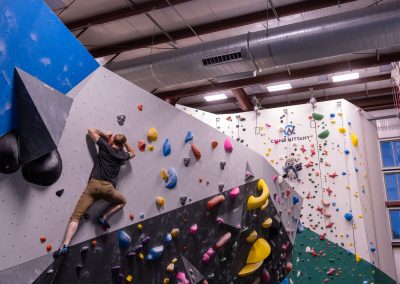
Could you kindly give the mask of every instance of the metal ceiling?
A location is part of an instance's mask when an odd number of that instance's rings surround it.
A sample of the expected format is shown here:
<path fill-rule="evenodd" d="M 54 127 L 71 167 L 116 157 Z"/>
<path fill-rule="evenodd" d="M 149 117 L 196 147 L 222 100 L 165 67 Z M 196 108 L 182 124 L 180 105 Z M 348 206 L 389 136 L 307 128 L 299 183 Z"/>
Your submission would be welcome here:
<path fill-rule="evenodd" d="M 237 35 L 296 24 L 300 26 L 307 20 L 318 19 L 355 10 L 398 1 L 399 0 L 275 0 L 229 0 L 229 6 L 226 0 L 94 0 L 89 1 L 77 0 L 46 0 L 60 18 L 99 61 L 103 64 L 114 62 L 124 62 L 151 54 L 166 52 Z M 195 105 L 204 110 L 214 112 L 225 112 L 249 109 L 250 96 L 256 95 L 266 107 L 300 103 L 309 97 L 308 87 L 316 87 L 315 93 L 319 100 L 332 99 L 343 97 L 348 99 L 367 110 L 393 107 L 388 91 L 391 86 L 389 64 L 400 59 L 400 47 L 396 45 L 354 53 L 271 68 L 260 73 L 257 77 L 225 82 L 205 80 L 190 81 L 169 86 L 163 85 L 149 91 L 164 99 L 186 105 Z M 361 80 L 350 81 L 339 87 L 331 82 L 331 74 L 354 70 L 360 73 Z M 271 83 L 290 82 L 293 86 L 293 90 L 274 93 L 267 93 L 265 86 Z M 229 96 L 228 100 L 205 104 L 203 96 L 216 92 L 224 92 Z M 344 45 L 349 43 L 339 41 L 338 44 Z"/>

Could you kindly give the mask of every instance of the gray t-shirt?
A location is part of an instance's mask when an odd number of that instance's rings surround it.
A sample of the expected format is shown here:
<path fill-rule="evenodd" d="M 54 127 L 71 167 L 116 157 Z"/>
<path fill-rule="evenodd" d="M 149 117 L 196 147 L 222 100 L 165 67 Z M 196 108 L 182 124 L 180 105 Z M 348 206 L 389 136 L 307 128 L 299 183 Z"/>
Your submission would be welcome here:
<path fill-rule="evenodd" d="M 116 185 L 121 166 L 130 158 L 130 154 L 122 150 L 114 148 L 106 142 L 104 138 L 100 137 L 97 142 L 99 149 L 94 166 L 91 173 L 90 178 L 107 181 L 113 184 L 114 188 Z"/>

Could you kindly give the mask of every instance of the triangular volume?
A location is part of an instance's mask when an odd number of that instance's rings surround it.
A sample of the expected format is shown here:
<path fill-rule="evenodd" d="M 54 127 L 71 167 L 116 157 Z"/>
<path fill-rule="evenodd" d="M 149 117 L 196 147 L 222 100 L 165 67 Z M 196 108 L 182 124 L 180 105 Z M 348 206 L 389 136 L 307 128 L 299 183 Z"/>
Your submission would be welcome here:
<path fill-rule="evenodd" d="M 57 148 L 61 137 L 72 102 L 72 99 L 51 88 L 36 78 L 21 70 L 16 68 L 15 73 L 15 89 L 18 113 L 18 128 L 21 162 L 24 165 L 44 155 Z"/>
<path fill-rule="evenodd" d="M 255 177 L 254 176 L 254 175 L 249 163 L 250 162 L 246 162 L 245 180 L 247 181 Z"/>
<path fill-rule="evenodd" d="M 191 284 L 196 284 L 201 282 L 205 277 L 206 276 L 202 275 L 200 271 L 185 257 L 181 254 L 180 256 L 186 271 L 185 272 L 188 277 Z"/>
<path fill-rule="evenodd" d="M 241 228 L 242 217 L 243 211 L 243 207 L 242 205 L 238 206 L 238 207 L 219 216 L 221 220 L 222 223 L 235 229 L 240 230 Z"/>

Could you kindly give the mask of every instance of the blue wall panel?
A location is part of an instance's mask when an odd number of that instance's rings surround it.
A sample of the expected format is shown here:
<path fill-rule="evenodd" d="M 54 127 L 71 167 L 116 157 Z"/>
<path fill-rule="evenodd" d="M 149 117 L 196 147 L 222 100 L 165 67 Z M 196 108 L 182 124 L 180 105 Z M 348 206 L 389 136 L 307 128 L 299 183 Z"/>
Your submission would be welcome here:
<path fill-rule="evenodd" d="M 15 103 L 13 92 L 14 67 L 18 67 L 33 75 L 52 87 L 63 93 L 68 92 L 99 66 L 94 59 L 42 0 L 0 0 L 0 136 L 16 127 Z"/>

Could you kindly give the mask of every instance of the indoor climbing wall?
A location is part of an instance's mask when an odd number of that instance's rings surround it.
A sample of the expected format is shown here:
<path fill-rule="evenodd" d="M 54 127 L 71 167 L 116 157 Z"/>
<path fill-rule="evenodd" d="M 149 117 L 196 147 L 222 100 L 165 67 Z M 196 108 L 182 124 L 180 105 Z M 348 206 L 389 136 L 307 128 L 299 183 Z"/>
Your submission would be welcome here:
<path fill-rule="evenodd" d="M 0 198 L 4 201 L 0 211 L 8 231 L 1 231 L 1 268 L 0 277 L 6 275 L 9 284 L 26 277 L 27 272 L 33 273 L 30 279 L 37 277 L 44 271 L 35 267 L 35 261 L 25 262 L 36 258 L 44 263 L 52 264 L 51 254 L 59 245 L 70 216 L 81 193 L 85 187 L 92 167 L 96 148 L 87 135 L 87 129 L 93 127 L 118 133 L 124 133 L 136 150 L 136 157 L 122 167 L 117 188 L 126 195 L 127 201 L 125 208 L 110 219 L 112 226 L 108 233 L 96 224 L 96 218 L 109 204 L 101 201 L 94 205 L 82 221 L 73 245 L 81 247 L 81 243 L 103 235 L 99 242 L 113 238 L 118 229 L 125 228 L 154 217 L 160 216 L 185 205 L 189 205 L 221 192 L 226 192 L 245 183 L 262 178 L 268 186 L 270 201 L 260 205 L 276 208 L 269 221 L 258 218 L 256 222 L 267 223 L 260 229 L 267 230 L 274 221 L 278 226 L 277 234 L 285 234 L 290 243 L 285 254 L 290 255 L 291 245 L 294 241 L 302 200 L 300 196 L 285 183 L 280 184 L 272 182 L 278 174 L 263 157 L 208 125 L 180 111 L 104 68 L 100 67 L 68 94 L 68 98 L 73 99 L 62 135 L 57 148 L 62 160 L 62 174 L 56 182 L 50 185 L 42 186 L 27 182 L 21 171 L 2 176 Z M 257 266 L 252 261 L 250 267 L 260 277 L 263 268 L 270 270 L 281 264 L 271 257 L 258 259 Z M 20 71 L 25 90 L 30 90 L 30 84 L 36 85 L 38 81 Z M 207 214 L 207 208 L 194 207 L 198 211 L 186 219 L 188 223 L 196 222 L 195 217 Z M 202 236 L 203 244 L 196 248 L 205 254 L 214 241 Z M 55 264 L 53 268 L 55 277 L 67 281 L 61 269 Z M 232 278 L 239 273 L 239 265 L 247 265 L 245 261 L 237 264 L 233 270 Z M 269 276 L 281 279 L 291 268 L 290 264 L 288 269 L 284 268 L 282 274 Z M 198 268 L 202 274 L 211 274 L 212 266 L 207 269 Z M 158 229 L 146 225 L 150 237 Z M 86 266 L 85 274 L 96 274 L 96 270 Z M 235 238 L 247 237 L 247 230 L 240 234 L 236 233 Z M 250 196 L 244 187 L 242 201 Z M 271 243 L 274 253 L 282 249 Z M 128 230 L 131 238 L 136 238 L 135 232 Z M 257 216 L 258 208 L 248 216 Z M 113 266 L 124 265 L 114 260 Z M 159 233 L 166 234 L 166 227 Z M 113 247 L 113 254 L 120 251 Z M 125 258 L 126 254 L 122 253 L 118 257 Z M 11 271 L 19 271 L 13 277 Z M 244 226 L 253 222 L 247 220 Z M 173 271 L 172 278 L 179 271 Z M 156 269 L 166 269 L 158 265 Z M 176 227 L 181 228 L 177 220 Z M 166 181 L 162 178 L 167 173 Z M 266 262 L 272 263 L 267 267 Z"/>
<path fill-rule="evenodd" d="M 260 110 L 257 116 L 254 111 L 237 114 L 217 115 L 181 106 L 177 107 L 216 128 L 238 142 L 243 144 L 263 155 L 280 173 L 281 177 L 276 178 L 276 183 L 286 180 L 304 199 L 301 215 L 301 222 L 298 231 L 308 230 L 315 235 L 308 243 L 303 242 L 303 253 L 314 255 L 316 260 L 313 264 L 317 267 L 319 250 L 313 245 L 316 237 L 322 242 L 328 241 L 336 244 L 338 248 L 353 254 L 353 262 L 347 263 L 356 267 L 362 261 L 373 264 L 392 277 L 395 277 L 393 257 L 390 251 L 390 240 L 384 232 L 389 232 L 385 214 L 379 207 L 383 204 L 374 188 L 383 186 L 379 174 L 371 173 L 371 169 L 378 159 L 376 131 L 363 114 L 356 107 L 344 100 L 317 103 L 315 108 L 309 104 L 276 109 Z M 292 280 L 305 280 L 301 270 L 304 261 L 298 257 L 297 271 Z M 290 167 L 286 178 L 284 169 L 288 162 L 293 164 L 299 178 Z M 372 267 L 364 276 L 365 280 L 369 280 L 369 273 L 375 269 Z M 381 204 L 371 203 L 372 198 Z M 326 271 L 321 269 L 321 273 L 326 277 Z M 371 153 L 367 161 L 366 152 Z"/>
<path fill-rule="evenodd" d="M 14 79 L 14 68 L 19 67 L 64 94 L 68 92 L 99 66 L 98 64 L 88 52 L 76 39 L 58 18 L 42 0 L 1 0 L 0 5 L 0 29 L 2 33 L 0 37 L 0 118 L 0 136 L 16 127 L 16 105 L 13 97 Z"/>

